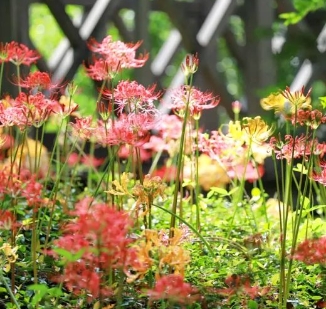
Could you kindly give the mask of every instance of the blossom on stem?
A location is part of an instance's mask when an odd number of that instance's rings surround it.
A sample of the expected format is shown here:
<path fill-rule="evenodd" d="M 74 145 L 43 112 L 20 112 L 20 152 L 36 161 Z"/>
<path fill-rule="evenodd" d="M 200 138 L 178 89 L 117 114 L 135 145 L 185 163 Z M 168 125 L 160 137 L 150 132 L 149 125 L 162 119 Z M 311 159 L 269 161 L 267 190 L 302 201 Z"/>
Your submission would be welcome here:
<path fill-rule="evenodd" d="M 157 115 L 158 111 L 154 105 L 154 101 L 158 100 L 160 96 L 159 92 L 155 93 L 155 89 L 156 85 L 151 86 L 147 88 L 140 84 L 135 81 L 120 81 L 116 87 L 112 91 L 108 90 L 103 91 L 103 97 L 107 98 L 114 101 L 114 103 L 117 107 L 117 112 L 119 116 L 124 110 L 130 113 L 135 113 L 150 114 Z"/>
<path fill-rule="evenodd" d="M 192 287 L 189 283 L 184 282 L 184 278 L 180 275 L 171 274 L 163 276 L 157 280 L 154 288 L 146 292 L 149 297 L 150 302 L 158 300 L 166 300 L 172 303 L 176 303 L 182 305 L 190 304 L 199 298 L 199 295 L 196 288 Z"/>
<path fill-rule="evenodd" d="M 100 295 L 106 295 L 110 292 L 110 288 L 103 285 L 107 278 L 105 277 L 108 273 L 108 269 L 123 269 L 126 260 L 128 248 L 131 240 L 128 236 L 129 229 L 132 227 L 132 222 L 128 214 L 121 211 L 116 210 L 115 206 L 96 202 L 91 198 L 85 198 L 76 204 L 75 210 L 70 213 L 77 218 L 67 224 L 64 229 L 64 235 L 54 242 L 54 246 L 60 248 L 64 249 L 74 254 L 80 253 L 81 257 L 76 261 L 66 263 L 64 272 L 59 279 L 63 281 L 68 288 L 75 293 L 79 293 L 84 290 L 92 300 Z M 53 256 L 57 255 L 54 250 Z"/>
<path fill-rule="evenodd" d="M 294 115 L 300 109 L 311 110 L 311 101 L 310 97 L 311 89 L 305 95 L 303 86 L 300 91 L 291 92 L 290 88 L 286 87 L 285 91 L 281 91 L 276 93 L 270 94 L 267 98 L 263 98 L 260 102 L 263 109 L 268 110 L 275 110 L 275 113 L 280 113 L 286 115 Z"/>
<path fill-rule="evenodd" d="M 305 125 L 309 127 L 314 130 L 318 128 L 320 124 L 326 123 L 326 116 L 322 114 L 322 112 L 318 110 L 312 110 L 299 109 L 296 114 L 297 115 L 291 115 L 287 117 L 286 118 L 290 120 L 293 125 L 294 125 L 298 124 L 302 126 Z"/>
<path fill-rule="evenodd" d="M 275 110 L 275 113 L 281 113 L 284 111 L 285 107 L 286 100 L 284 96 L 281 93 L 277 92 L 278 93 L 273 93 L 268 96 L 268 97 L 261 99 L 260 103 L 263 109 L 266 110 Z"/>
<path fill-rule="evenodd" d="M 106 63 L 108 63 L 111 68 L 122 68 L 120 69 L 129 68 L 138 68 L 143 66 L 147 60 L 149 56 L 148 54 L 140 55 L 138 59 L 136 57 L 136 51 L 142 43 L 141 41 L 134 43 L 124 43 L 120 41 L 113 41 L 110 35 L 103 39 L 100 43 L 92 38 L 88 41 L 88 48 L 93 52 L 98 54 L 102 56 Z"/>
<path fill-rule="evenodd" d="M 36 72 L 30 72 L 28 76 L 25 78 L 16 79 L 15 82 L 18 85 L 23 88 L 33 89 L 37 89 L 38 91 L 47 90 L 51 90 L 60 87 L 60 85 L 52 82 L 51 79 L 50 75 L 46 72 L 34 71 Z"/>
<path fill-rule="evenodd" d="M 197 54 L 193 55 L 188 54 L 185 59 L 185 60 L 181 65 L 181 69 L 186 77 L 192 75 L 198 70 L 199 62 L 198 54 L 196 53 Z"/>
<path fill-rule="evenodd" d="M 172 109 L 176 115 L 182 118 L 185 116 L 187 104 L 189 109 L 189 116 L 195 119 L 199 119 L 203 110 L 206 109 L 210 109 L 216 107 L 220 101 L 219 97 L 213 96 L 212 93 L 207 93 L 209 92 L 204 93 L 197 89 L 188 85 L 183 85 L 171 91 L 171 101 L 167 106 Z"/>
<path fill-rule="evenodd" d="M 36 127 L 40 127 L 48 118 L 51 113 L 52 113 L 53 107 L 57 105 L 57 101 L 46 98 L 44 94 L 38 91 L 35 95 L 33 94 L 26 94 L 22 92 L 17 96 L 14 102 L 14 106 L 22 109 L 24 115 L 25 121 L 27 126 L 32 125 Z"/>
<path fill-rule="evenodd" d="M 73 136 L 78 137 L 83 140 L 87 140 L 91 138 L 93 133 L 95 129 L 93 121 L 93 118 L 90 116 L 86 117 L 80 118 L 76 118 L 74 123 L 71 123 L 72 132 Z"/>
<path fill-rule="evenodd" d="M 43 204 L 45 204 L 45 200 L 42 198 L 42 194 L 43 186 L 41 183 L 36 181 L 35 176 L 30 179 L 22 190 L 21 195 L 26 198 L 28 206 L 33 207 L 34 210 L 38 209 Z"/>
<path fill-rule="evenodd" d="M 306 109 L 311 110 L 312 106 L 311 105 L 311 97 L 310 99 L 311 87 L 308 91 L 307 94 L 304 94 L 304 86 L 303 86 L 300 91 L 291 92 L 290 88 L 288 87 L 283 91 L 281 92 L 284 97 L 284 98 L 288 100 L 286 103 L 285 108 L 287 113 L 291 113 L 292 114 L 296 113 L 299 109 Z"/>
<path fill-rule="evenodd" d="M 8 210 L 0 210 L 0 230 L 14 230 L 20 225 L 16 222 L 16 218 L 14 214 L 14 213 Z"/>
<path fill-rule="evenodd" d="M 321 161 L 319 164 L 318 173 L 317 171 L 313 171 L 310 176 L 310 178 L 317 182 L 321 183 L 322 185 L 326 186 L 326 163 L 325 161 Z"/>
<path fill-rule="evenodd" d="M 321 158 L 325 153 L 326 149 L 324 144 L 319 143 L 317 139 L 309 139 L 309 136 L 302 134 L 294 138 L 290 135 L 286 135 L 283 141 L 279 140 L 275 137 L 270 138 L 270 147 L 274 150 L 277 159 L 286 159 L 289 164 L 291 160 L 304 157 L 306 161 L 311 154 L 319 155 Z"/>
<path fill-rule="evenodd" d="M 292 258 L 303 262 L 308 265 L 313 264 L 317 264 L 326 265 L 326 236 L 324 236 L 319 238 L 313 239 L 307 239 L 299 244 L 292 254 Z"/>
<path fill-rule="evenodd" d="M 2 63 L 9 62 L 9 54 L 10 56 L 9 51 L 9 47 L 10 47 L 9 43 L 4 43 L 0 42 L 0 64 Z"/>
<path fill-rule="evenodd" d="M 120 68 L 115 66 L 120 64 L 113 63 L 114 66 L 101 58 L 93 58 L 93 64 L 89 64 L 88 66 L 84 65 L 86 72 L 91 79 L 98 81 L 110 80 L 115 77 L 116 73 L 120 70 Z"/>
<path fill-rule="evenodd" d="M 0 253 L 3 253 L 6 261 L 7 261 L 7 263 L 4 268 L 4 269 L 8 273 L 11 267 L 11 264 L 15 263 L 18 257 L 17 253 L 16 253 L 18 249 L 18 246 L 13 247 L 8 243 L 4 243 L 0 248 Z M 0 260 L 2 260 L 1 258 Z"/>
<path fill-rule="evenodd" d="M 264 120 L 262 120 L 260 116 L 256 116 L 255 118 L 245 117 L 242 122 L 242 129 L 246 136 L 246 139 L 248 139 L 254 143 L 261 144 L 267 140 L 271 135 L 274 129 L 266 124 Z"/>
<path fill-rule="evenodd" d="M 30 66 L 31 64 L 36 62 L 40 57 L 40 56 L 35 50 L 31 50 L 25 45 L 21 43 L 18 43 L 13 41 L 13 42 L 8 43 L 8 45 L 9 61 L 16 65 L 16 66 L 25 65 Z"/>

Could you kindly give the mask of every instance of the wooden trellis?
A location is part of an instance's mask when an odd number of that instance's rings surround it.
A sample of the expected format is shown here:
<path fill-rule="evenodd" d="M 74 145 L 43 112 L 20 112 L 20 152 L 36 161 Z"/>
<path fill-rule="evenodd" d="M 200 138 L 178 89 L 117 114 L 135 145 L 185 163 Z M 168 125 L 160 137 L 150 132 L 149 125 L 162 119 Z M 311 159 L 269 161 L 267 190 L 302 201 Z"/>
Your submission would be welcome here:
<path fill-rule="evenodd" d="M 290 0 L 279 0 L 278 5 L 274 7 L 274 1 L 258 0 L 190 0 L 186 1 L 168 0 L 5 0 L 0 0 L 0 41 L 5 42 L 16 40 L 34 48 L 29 36 L 29 4 L 37 2 L 46 4 L 61 28 L 65 36 L 48 61 L 38 61 L 39 70 L 50 71 L 56 80 L 72 79 L 82 61 L 90 56 L 85 42 L 91 37 L 101 40 L 106 34 L 109 23 L 113 23 L 126 41 L 143 40 L 143 49 L 151 50 L 148 29 L 150 12 L 157 10 L 165 12 L 174 26 L 154 60 L 136 73 L 138 81 L 147 84 L 155 83 L 162 84 L 168 67 L 182 48 L 191 53 L 198 52 L 201 61 L 195 82 L 204 90 L 210 90 L 221 96 L 221 104 L 229 113 L 232 100 L 240 98 L 233 98 L 228 89 L 224 76 L 216 68 L 217 62 L 221 60 L 217 52 L 217 43 L 220 38 L 224 38 L 228 49 L 236 61 L 244 83 L 244 96 L 243 101 L 247 103 L 247 113 L 251 115 L 262 113 L 259 103 L 259 90 L 274 84 L 278 73 L 275 63 L 275 49 L 281 49 L 290 44 L 292 36 L 297 38 L 308 34 L 317 38 L 316 46 L 309 49 L 309 53 L 299 49 L 293 56 L 299 59 L 298 73 L 292 85 L 295 90 L 303 84 L 308 85 L 315 79 L 324 77 L 326 65 L 324 60 L 326 30 L 324 26 L 325 18 L 306 20 L 290 28 L 288 37 L 274 38 L 270 35 L 273 22 L 281 12 L 292 11 Z M 246 43 L 242 46 L 238 44 L 229 26 L 229 20 L 232 15 L 236 15 L 243 19 Z M 64 9 L 68 4 L 80 5 L 84 7 L 84 13 L 79 24 L 73 22 Z M 135 28 L 131 33 L 118 13 L 123 9 L 133 10 L 135 14 Z M 216 113 L 203 115 L 206 128 L 216 128 Z M 178 71 L 172 80 L 170 87 L 180 84 L 183 80 L 182 74 Z"/>

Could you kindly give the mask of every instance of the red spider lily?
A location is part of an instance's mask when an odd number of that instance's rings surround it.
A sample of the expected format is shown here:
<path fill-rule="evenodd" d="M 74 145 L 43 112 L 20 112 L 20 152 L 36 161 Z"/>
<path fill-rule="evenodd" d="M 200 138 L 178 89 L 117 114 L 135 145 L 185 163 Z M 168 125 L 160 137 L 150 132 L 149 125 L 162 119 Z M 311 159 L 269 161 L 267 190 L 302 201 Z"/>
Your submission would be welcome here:
<path fill-rule="evenodd" d="M 149 56 L 148 54 L 142 55 L 136 60 L 136 51 L 140 46 L 142 42 L 140 41 L 134 44 L 132 43 L 127 44 L 120 41 L 112 41 L 112 36 L 107 36 L 100 44 L 94 39 L 90 39 L 88 42 L 88 47 L 92 52 L 97 53 L 101 55 L 105 61 L 111 64 L 115 63 L 116 65 L 110 67 L 121 68 L 138 68 L 143 66 L 147 60 Z"/>
<path fill-rule="evenodd" d="M 120 71 L 119 63 L 113 62 L 115 63 L 110 63 L 102 58 L 98 59 L 97 58 L 93 58 L 93 64 L 89 64 L 88 66 L 84 65 L 86 72 L 90 78 L 97 81 L 110 80 L 115 77 L 116 73 Z"/>
<path fill-rule="evenodd" d="M 31 64 L 36 62 L 40 57 L 40 56 L 36 51 L 32 50 L 29 49 L 26 45 L 19 43 L 13 41 L 8 44 L 9 61 L 13 63 L 18 66 L 23 64 L 24 65 L 30 66 Z"/>
<path fill-rule="evenodd" d="M 16 173 L 12 171 L 16 169 L 12 169 L 8 166 L 4 166 L 0 171 L 0 200 L 2 200 L 3 199 L 5 195 L 9 195 L 11 197 L 16 198 L 20 195 L 22 188 L 22 181 L 26 179 L 22 179 L 21 175 L 19 175 Z M 29 176 L 28 174 L 27 178 L 27 180 Z"/>
<path fill-rule="evenodd" d="M 322 169 L 321 171 L 317 172 L 313 172 L 310 177 L 315 181 L 320 183 L 325 186 L 326 186 L 326 169 L 324 165 L 324 163 L 323 161 L 320 165 L 320 166 Z"/>
<path fill-rule="evenodd" d="M 32 177 L 27 183 L 25 187 L 23 189 L 21 193 L 22 196 L 26 198 L 28 206 L 33 207 L 33 209 L 36 209 L 45 204 L 45 200 L 41 197 L 42 195 L 43 185 L 35 180 L 35 177 Z"/>
<path fill-rule="evenodd" d="M 52 111 L 57 102 L 46 98 L 45 95 L 39 92 L 34 95 L 28 95 L 21 92 L 16 99 L 12 100 L 4 100 L 0 101 L 0 118 L 1 126 L 18 126 L 21 130 L 29 126 L 33 125 L 37 127 L 44 123 Z"/>
<path fill-rule="evenodd" d="M 76 262 L 72 262 L 67 264 L 65 268 L 62 276 L 57 278 L 53 278 L 54 280 L 63 281 L 67 289 L 76 295 L 81 294 L 86 291 L 88 295 L 88 301 L 90 302 L 101 295 L 101 297 L 107 297 L 113 295 L 113 290 L 109 287 L 103 285 L 101 279 L 101 275 L 95 271 L 93 267 L 89 265 L 83 260 L 79 260 Z"/>
<path fill-rule="evenodd" d="M 86 117 L 80 118 L 76 118 L 74 123 L 71 123 L 72 131 L 73 136 L 75 136 L 83 140 L 87 140 L 91 138 L 95 129 L 93 122 L 93 118 L 90 116 Z"/>
<path fill-rule="evenodd" d="M 177 303 L 183 305 L 190 304 L 199 298 L 199 296 L 196 288 L 192 287 L 189 283 L 184 282 L 184 278 L 180 275 L 171 274 L 163 276 L 156 281 L 155 287 L 151 290 L 146 291 L 148 296 L 149 296 L 149 300 L 152 302 L 156 300 L 166 300 L 172 303 Z"/>
<path fill-rule="evenodd" d="M 319 143 L 317 139 L 309 140 L 309 136 L 303 135 L 297 136 L 294 138 L 290 135 L 286 135 L 284 142 L 277 139 L 278 138 L 272 137 L 270 140 L 270 145 L 274 151 L 277 159 L 286 159 L 289 164 L 292 159 L 302 158 L 303 156 L 306 160 L 311 154 L 319 155 L 321 158 L 324 154 L 326 149 L 324 144 Z"/>
<path fill-rule="evenodd" d="M 36 71 L 37 72 L 30 72 L 28 76 L 25 78 L 16 79 L 14 82 L 18 85 L 23 88 L 34 89 L 36 89 L 40 91 L 43 90 L 51 90 L 57 88 L 61 87 L 60 86 L 59 84 L 52 83 L 50 75 L 48 74 L 49 73 Z"/>
<path fill-rule="evenodd" d="M 46 98 L 44 94 L 38 91 L 35 95 L 28 95 L 22 92 L 18 96 L 13 103 L 16 107 L 20 107 L 25 115 L 25 119 L 26 125 L 33 125 L 37 127 L 41 125 L 46 121 L 53 110 L 53 107 L 57 105 L 57 101 Z"/>
<path fill-rule="evenodd" d="M 171 102 L 168 107 L 172 109 L 178 116 L 183 117 L 185 114 L 185 109 L 189 100 L 189 115 L 190 117 L 199 119 L 201 114 L 202 110 L 206 109 L 210 109 L 215 107 L 219 104 L 220 100 L 218 97 L 214 97 L 211 93 L 204 93 L 197 89 L 188 85 L 184 85 L 176 89 L 172 90 L 171 95 Z"/>
<path fill-rule="evenodd" d="M 103 102 L 97 102 L 97 110 L 101 117 L 104 122 L 108 121 L 109 118 L 111 114 L 112 110 L 112 105 L 109 101 L 108 105 Z"/>
<path fill-rule="evenodd" d="M 129 230 L 132 226 L 132 222 L 129 216 L 124 212 L 116 210 L 114 206 L 102 203 L 95 203 L 92 198 L 85 198 L 76 204 L 76 209 L 71 214 L 77 218 L 64 228 L 65 235 L 61 237 L 55 242 L 55 246 L 66 250 L 72 253 L 76 253 L 81 252 L 82 254 L 79 260 L 75 262 L 68 262 L 65 266 L 65 270 L 60 278 L 71 291 L 78 292 L 84 290 L 93 298 L 98 297 L 102 290 L 102 285 L 105 281 L 104 277 L 108 269 L 123 269 L 128 252 L 128 247 L 131 241 L 128 237 Z M 104 292 L 109 293 L 111 289 L 107 288 Z M 53 252 L 51 253 L 56 256 Z"/>
<path fill-rule="evenodd" d="M 313 239 L 308 239 L 299 244 L 295 250 L 292 256 L 293 259 L 301 261 L 308 265 L 313 264 L 317 264 L 326 265 L 326 236 L 324 236 L 319 238 Z"/>
<path fill-rule="evenodd" d="M 16 220 L 16 218 L 14 214 L 11 211 L 7 210 L 0 210 L 0 230 L 15 230 L 19 225 L 19 224 Z"/>
<path fill-rule="evenodd" d="M 250 282 L 249 278 L 233 274 L 225 279 L 225 284 L 229 287 L 222 289 L 218 289 L 215 291 L 219 294 L 227 296 L 230 298 L 232 295 L 236 295 L 243 294 L 244 296 L 248 296 L 250 299 L 254 299 L 257 297 L 265 295 L 270 291 L 270 287 L 266 287 L 252 286 Z"/>
<path fill-rule="evenodd" d="M 125 110 L 131 113 L 142 113 L 157 114 L 157 110 L 153 102 L 160 97 L 160 93 L 156 93 L 154 92 L 156 85 L 146 88 L 143 85 L 139 84 L 135 81 L 120 81 L 116 87 L 113 91 L 107 90 L 103 91 L 103 96 L 111 100 L 115 99 L 114 100 L 116 105 L 118 106 L 117 109 L 118 114 L 120 114 Z"/>
<path fill-rule="evenodd" d="M 72 167 L 77 165 L 79 163 L 80 159 L 80 157 L 78 153 L 74 152 L 72 153 L 68 156 L 67 161 L 68 166 Z"/>
<path fill-rule="evenodd" d="M 302 126 L 305 125 L 309 127 L 311 127 L 311 129 L 316 129 L 318 128 L 320 124 L 322 124 L 326 122 L 326 116 L 322 114 L 322 112 L 318 110 L 314 110 L 310 111 L 310 110 L 299 109 L 296 115 L 292 115 L 285 117 L 291 121 L 293 125 L 298 124 Z"/>
<path fill-rule="evenodd" d="M 154 150 L 152 151 L 159 152 L 166 150 L 165 151 L 169 150 L 169 145 L 165 140 L 160 137 L 153 135 L 151 135 L 149 141 L 145 143 L 142 147 L 142 148 L 147 149 Z"/>
<path fill-rule="evenodd" d="M 198 70 L 199 62 L 198 54 L 197 53 L 194 55 L 187 55 L 184 63 L 181 64 L 181 68 L 183 72 L 186 77 L 192 75 Z"/>
<path fill-rule="evenodd" d="M 110 121 L 104 125 L 101 121 L 98 121 L 98 125 L 94 137 L 98 143 L 104 146 L 111 145 L 122 145 L 126 144 L 139 147 L 148 141 L 149 135 L 149 131 L 153 126 L 155 120 L 151 115 L 141 114 L 131 114 L 127 115 L 122 114 L 119 119 L 117 119 L 114 121 Z"/>

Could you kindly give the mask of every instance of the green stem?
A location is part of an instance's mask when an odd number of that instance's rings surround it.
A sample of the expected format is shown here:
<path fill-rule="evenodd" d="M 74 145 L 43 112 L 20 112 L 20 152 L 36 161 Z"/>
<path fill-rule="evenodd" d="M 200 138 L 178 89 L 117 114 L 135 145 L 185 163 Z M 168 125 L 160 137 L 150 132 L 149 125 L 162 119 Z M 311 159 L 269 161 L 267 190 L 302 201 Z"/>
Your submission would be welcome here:
<path fill-rule="evenodd" d="M 183 158 L 184 152 L 184 145 L 185 141 L 186 127 L 188 120 L 189 114 L 190 94 L 192 87 L 192 76 L 193 78 L 192 74 L 190 78 L 189 89 L 188 97 L 187 99 L 185 108 L 184 119 L 182 127 L 182 131 L 180 140 L 179 151 L 177 159 L 177 171 L 176 175 L 174 193 L 173 198 L 172 209 L 172 213 L 170 225 L 170 237 L 172 237 L 173 233 L 173 228 L 175 228 L 176 220 L 177 207 L 178 197 L 182 167 Z"/>
<path fill-rule="evenodd" d="M 5 62 L 4 61 L 1 63 L 0 72 L 0 97 L 1 99 L 2 89 L 2 84 L 3 76 L 4 66 Z"/>
<path fill-rule="evenodd" d="M 2 270 L 0 267 L 0 279 L 3 283 L 12 300 L 16 307 L 16 309 L 20 309 L 20 306 L 17 301 L 11 289 L 6 281 L 5 276 L 4 278 Z"/>
<path fill-rule="evenodd" d="M 212 257 L 215 258 L 216 255 L 213 250 L 209 244 L 201 234 L 195 228 L 182 218 L 175 213 L 158 205 L 154 204 L 151 205 L 154 206 L 170 214 L 172 218 L 173 216 L 176 217 L 179 221 L 183 223 L 190 228 L 191 231 L 195 233 L 194 234 L 198 236 L 198 237 L 204 244 L 207 248 Z"/>
<path fill-rule="evenodd" d="M 195 193 L 196 213 L 196 227 L 198 231 L 199 233 L 201 229 L 200 216 L 200 195 L 199 176 L 199 149 L 198 145 L 199 137 L 199 120 L 197 119 L 195 120 L 196 140 L 196 144 L 195 163 Z"/>

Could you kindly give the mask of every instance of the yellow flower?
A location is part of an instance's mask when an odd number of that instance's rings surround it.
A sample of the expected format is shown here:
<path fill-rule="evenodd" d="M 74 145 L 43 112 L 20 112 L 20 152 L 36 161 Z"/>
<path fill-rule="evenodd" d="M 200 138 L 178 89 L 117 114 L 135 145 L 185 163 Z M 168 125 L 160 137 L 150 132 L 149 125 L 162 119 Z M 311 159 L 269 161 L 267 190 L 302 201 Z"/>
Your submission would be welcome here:
<path fill-rule="evenodd" d="M 284 111 L 285 107 L 286 100 L 284 96 L 280 93 L 271 93 L 267 98 L 263 98 L 260 102 L 261 105 L 264 110 L 275 110 L 275 112 L 280 112 Z"/>
<path fill-rule="evenodd" d="M 312 106 L 311 105 L 311 101 L 310 96 L 311 88 L 306 95 L 304 92 L 304 87 L 299 91 L 291 92 L 290 88 L 286 87 L 284 91 L 279 92 L 270 94 L 267 98 L 263 98 L 260 102 L 263 109 L 270 110 L 274 109 L 276 113 L 277 112 L 287 114 L 294 114 L 297 110 L 302 109 L 307 109 L 311 110 Z"/>
<path fill-rule="evenodd" d="M 260 116 L 257 116 L 254 118 L 247 117 L 243 118 L 243 132 L 247 135 L 247 139 L 255 143 L 260 144 L 266 141 L 271 135 L 273 131 L 273 128 L 268 126 L 265 122 L 266 121 L 262 120 Z"/>
<path fill-rule="evenodd" d="M 13 248 L 11 246 L 9 243 L 4 243 L 0 248 L 0 249 L 4 254 L 5 258 L 8 263 L 5 265 L 4 270 L 7 272 L 9 272 L 10 268 L 12 263 L 15 263 L 18 257 L 18 256 L 16 253 L 18 249 L 18 247 L 17 246 Z"/>
<path fill-rule="evenodd" d="M 240 121 L 234 121 L 236 122 L 230 121 L 228 127 L 228 132 L 227 136 L 230 137 L 236 141 L 240 141 L 241 143 L 245 142 L 245 138 L 243 130 L 242 130 Z"/>
<path fill-rule="evenodd" d="M 141 205 L 145 205 L 149 207 L 151 207 L 151 205 L 156 197 L 160 196 L 162 197 L 164 196 L 164 192 L 166 188 L 166 185 L 159 176 L 155 176 L 153 177 L 148 174 L 144 177 L 144 179 L 143 184 L 136 184 L 132 190 L 133 195 L 138 198 L 137 199 L 136 204 L 136 208 L 140 206 Z"/>
<path fill-rule="evenodd" d="M 292 114 L 296 113 L 299 109 L 306 109 L 311 110 L 312 108 L 310 94 L 311 90 L 310 88 L 308 92 L 305 96 L 304 91 L 304 87 L 299 91 L 291 92 L 289 87 L 287 87 L 282 93 L 282 94 L 286 100 L 287 99 L 286 105 L 285 109 L 288 114 Z"/>
<path fill-rule="evenodd" d="M 117 180 L 112 181 L 112 188 L 107 191 L 104 191 L 110 194 L 119 196 L 123 196 L 128 195 L 126 196 L 131 196 L 128 189 L 129 181 L 129 176 L 128 174 L 124 172 L 121 176 L 120 182 Z"/>

